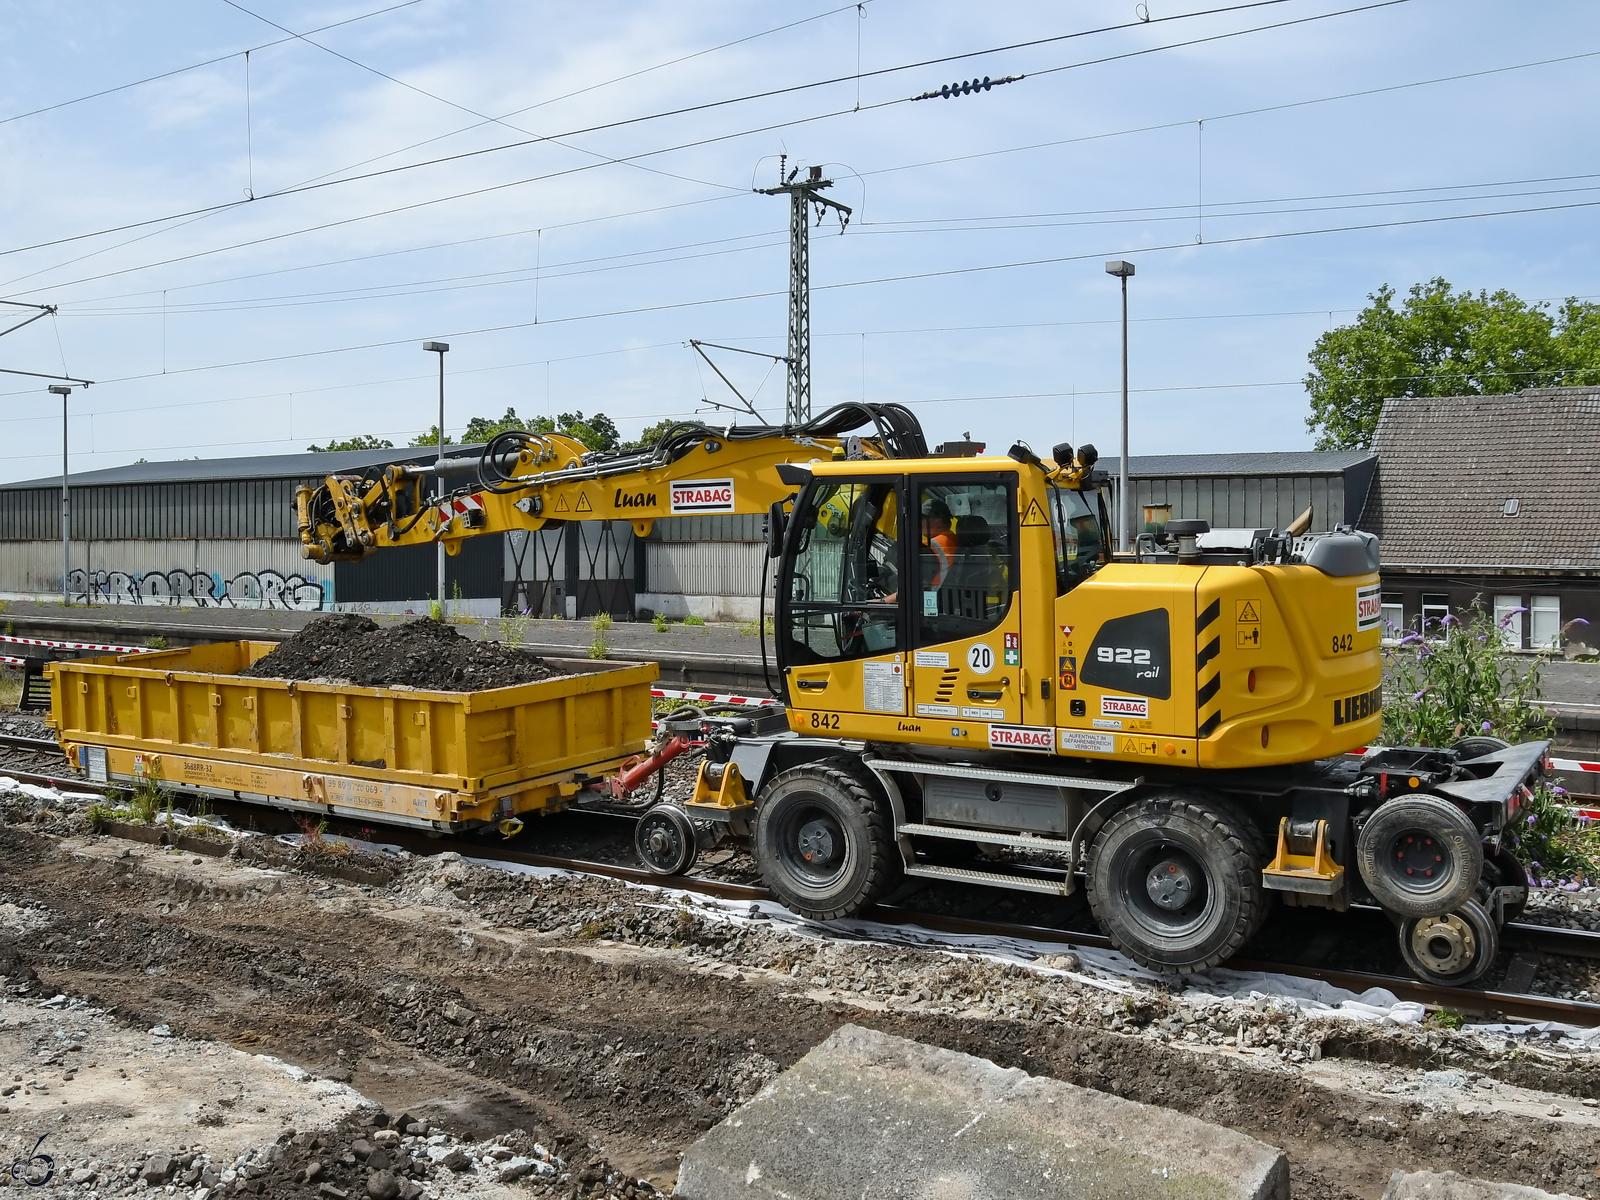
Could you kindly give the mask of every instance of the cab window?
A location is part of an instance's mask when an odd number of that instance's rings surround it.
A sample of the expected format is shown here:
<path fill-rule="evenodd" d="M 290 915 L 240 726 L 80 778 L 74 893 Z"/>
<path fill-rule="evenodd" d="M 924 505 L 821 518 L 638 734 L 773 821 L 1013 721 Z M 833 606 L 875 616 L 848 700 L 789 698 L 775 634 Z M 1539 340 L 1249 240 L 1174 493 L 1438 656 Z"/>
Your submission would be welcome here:
<path fill-rule="evenodd" d="M 898 612 L 900 552 L 897 531 L 900 509 L 898 486 L 893 480 L 846 481 L 830 479 L 815 487 L 795 514 L 797 542 L 787 577 L 786 651 L 789 663 L 837 661 L 890 653 L 902 649 Z"/>
<path fill-rule="evenodd" d="M 919 645 L 930 645 L 974 636 L 993 630 L 1009 612 L 1016 576 L 1014 486 L 1003 482 L 962 482 L 920 482 L 916 492 L 920 539 L 916 554 L 919 590 L 912 599 Z"/>
<path fill-rule="evenodd" d="M 1108 548 L 1100 521 L 1084 494 L 1072 489 L 1051 487 L 1050 518 L 1053 531 L 1058 585 L 1058 594 L 1064 594 L 1095 572 L 1108 558 Z"/>

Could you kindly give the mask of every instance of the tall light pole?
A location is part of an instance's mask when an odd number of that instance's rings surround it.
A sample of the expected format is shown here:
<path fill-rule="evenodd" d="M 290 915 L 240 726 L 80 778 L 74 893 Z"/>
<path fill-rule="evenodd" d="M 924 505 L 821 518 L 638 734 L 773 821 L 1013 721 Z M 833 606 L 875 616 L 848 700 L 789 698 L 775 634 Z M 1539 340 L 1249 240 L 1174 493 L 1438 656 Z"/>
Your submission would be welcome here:
<path fill-rule="evenodd" d="M 444 355 L 450 348 L 448 343 L 427 340 L 422 347 L 425 352 L 435 352 L 438 356 L 438 392 L 439 410 L 437 430 L 436 485 L 436 500 L 443 496 L 443 463 L 445 455 L 445 382 Z M 446 597 L 446 552 L 442 538 L 437 545 L 437 597 L 442 616 Z"/>
<path fill-rule="evenodd" d="M 1105 272 L 1121 279 L 1122 334 L 1121 391 L 1121 453 L 1118 492 L 1118 549 L 1127 554 L 1131 549 L 1130 524 L 1129 459 L 1128 312 L 1128 279 L 1136 273 L 1134 264 L 1120 259 L 1105 262 Z"/>
<path fill-rule="evenodd" d="M 70 522 L 68 464 L 68 398 L 74 389 L 69 385 L 53 384 L 48 387 L 49 393 L 60 396 L 62 404 L 62 472 L 60 513 L 63 569 L 62 590 L 63 606 L 70 606 L 69 563 L 70 535 Z"/>

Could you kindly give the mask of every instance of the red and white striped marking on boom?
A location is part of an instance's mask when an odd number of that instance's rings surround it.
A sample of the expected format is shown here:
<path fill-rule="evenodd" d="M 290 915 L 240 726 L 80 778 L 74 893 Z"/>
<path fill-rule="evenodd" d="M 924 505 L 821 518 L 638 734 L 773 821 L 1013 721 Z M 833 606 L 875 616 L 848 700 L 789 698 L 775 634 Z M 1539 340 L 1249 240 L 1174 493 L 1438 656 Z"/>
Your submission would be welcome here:
<path fill-rule="evenodd" d="M 483 504 L 480 497 L 474 494 L 448 499 L 435 507 L 439 524 L 434 540 L 440 540 L 449 532 L 453 521 L 458 516 L 464 516 L 472 512 L 482 512 Z"/>

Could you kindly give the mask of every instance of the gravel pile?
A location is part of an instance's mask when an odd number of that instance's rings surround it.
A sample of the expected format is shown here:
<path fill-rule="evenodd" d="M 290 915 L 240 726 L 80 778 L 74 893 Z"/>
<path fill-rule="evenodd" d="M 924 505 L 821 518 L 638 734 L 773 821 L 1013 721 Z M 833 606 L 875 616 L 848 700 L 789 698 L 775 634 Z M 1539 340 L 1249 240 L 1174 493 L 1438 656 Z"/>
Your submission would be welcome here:
<path fill-rule="evenodd" d="M 453 626 L 428 618 L 393 626 L 382 626 L 363 615 L 336 613 L 319 617 L 240 674 L 248 677 L 343 683 L 366 687 L 399 687 L 443 691 L 479 691 L 545 680 L 565 674 L 536 656 L 495 642 L 464 638 Z"/>
<path fill-rule="evenodd" d="M 1519 919 L 1523 923 L 1600 932 L 1600 888 L 1586 887 L 1569 891 L 1559 888 L 1530 888 L 1527 908 Z"/>

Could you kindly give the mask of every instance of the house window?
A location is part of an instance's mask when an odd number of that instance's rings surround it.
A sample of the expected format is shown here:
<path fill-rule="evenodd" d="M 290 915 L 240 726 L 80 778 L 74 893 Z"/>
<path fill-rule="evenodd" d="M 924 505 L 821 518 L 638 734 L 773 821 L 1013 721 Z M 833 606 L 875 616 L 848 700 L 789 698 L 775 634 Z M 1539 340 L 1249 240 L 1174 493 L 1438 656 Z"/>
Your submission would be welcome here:
<path fill-rule="evenodd" d="M 1444 625 L 1444 620 L 1450 613 L 1448 594 L 1423 593 L 1421 599 L 1422 632 L 1429 637 L 1442 636 Z"/>
<path fill-rule="evenodd" d="M 1404 614 L 1403 595 L 1399 593 L 1381 593 L 1381 636 L 1385 639 L 1395 639 L 1401 636 L 1404 629 Z"/>
<path fill-rule="evenodd" d="M 1561 628 L 1560 598 L 1556 596 L 1533 596 L 1530 600 L 1530 645 L 1536 649 L 1559 649 Z"/>
<path fill-rule="evenodd" d="M 1523 618 L 1524 608 L 1519 595 L 1495 595 L 1494 600 L 1493 613 L 1495 624 L 1500 631 L 1503 642 L 1509 648 L 1520 649 L 1523 645 Z"/>

